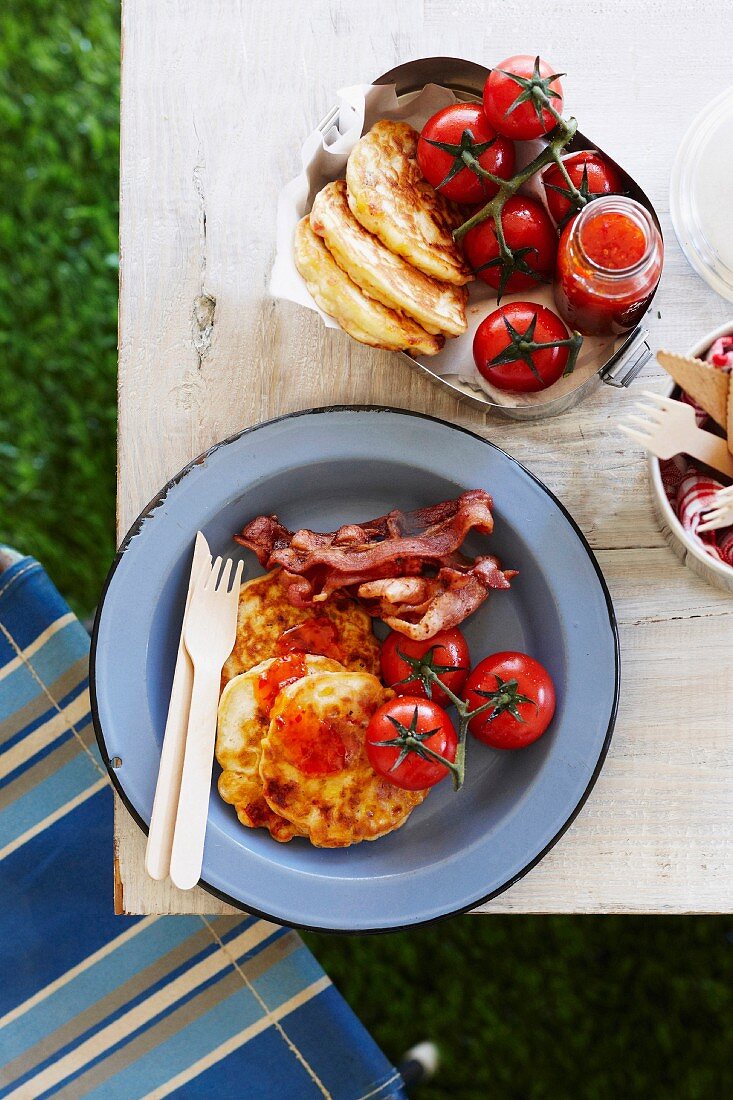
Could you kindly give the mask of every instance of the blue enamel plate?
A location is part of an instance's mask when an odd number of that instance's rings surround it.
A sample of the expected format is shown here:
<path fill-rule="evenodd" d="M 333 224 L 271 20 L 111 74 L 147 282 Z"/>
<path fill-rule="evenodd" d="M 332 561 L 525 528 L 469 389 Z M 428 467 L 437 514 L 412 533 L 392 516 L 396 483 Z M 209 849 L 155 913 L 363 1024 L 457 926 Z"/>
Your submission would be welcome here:
<path fill-rule="evenodd" d="M 326 530 L 386 513 L 393 508 L 410 509 L 454 497 L 468 488 L 487 488 L 495 502 L 495 534 L 468 539 L 468 551 L 498 554 L 504 566 L 520 570 L 509 591 L 496 591 L 463 626 L 474 661 L 502 649 L 526 651 L 549 669 L 557 689 L 557 710 L 549 731 L 532 746 L 517 752 L 493 750 L 469 738 L 466 783 L 456 794 L 447 780 L 434 789 L 402 828 L 381 839 L 338 850 L 318 850 L 302 839 L 279 845 L 266 831 L 246 829 L 217 794 L 215 763 L 201 885 L 226 901 L 282 923 L 318 929 L 359 932 L 394 929 L 430 921 L 471 908 L 506 889 L 537 863 L 571 823 L 594 784 L 609 745 L 619 698 L 619 654 L 614 612 L 601 571 L 582 533 L 555 497 L 519 463 L 479 436 L 436 419 L 390 408 L 339 407 L 296 414 L 258 425 L 220 444 L 184 469 L 151 502 L 126 536 L 107 581 L 95 626 L 92 656 L 93 711 L 99 744 L 116 788 L 143 829 L 149 824 L 195 533 L 203 530 L 215 555 L 244 556 L 248 577 L 261 572 L 255 558 L 231 539 L 254 515 L 276 513 L 288 527 Z"/>

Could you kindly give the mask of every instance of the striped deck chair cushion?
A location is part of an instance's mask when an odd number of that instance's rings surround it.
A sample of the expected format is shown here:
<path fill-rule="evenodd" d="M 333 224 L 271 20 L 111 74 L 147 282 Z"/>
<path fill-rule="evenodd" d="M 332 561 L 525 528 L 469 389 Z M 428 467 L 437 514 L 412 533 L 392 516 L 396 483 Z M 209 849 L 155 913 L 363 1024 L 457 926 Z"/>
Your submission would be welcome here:
<path fill-rule="evenodd" d="M 404 1096 L 400 1078 L 294 931 L 252 917 L 120 917 L 113 914 L 112 791 L 94 740 L 87 689 L 89 638 L 36 561 L 23 557 L 0 575 L 0 1028 L 0 1096 L 36 1100 L 49 1096 L 72 1098 L 246 1097 L 279 1100 L 382 1100 Z"/>

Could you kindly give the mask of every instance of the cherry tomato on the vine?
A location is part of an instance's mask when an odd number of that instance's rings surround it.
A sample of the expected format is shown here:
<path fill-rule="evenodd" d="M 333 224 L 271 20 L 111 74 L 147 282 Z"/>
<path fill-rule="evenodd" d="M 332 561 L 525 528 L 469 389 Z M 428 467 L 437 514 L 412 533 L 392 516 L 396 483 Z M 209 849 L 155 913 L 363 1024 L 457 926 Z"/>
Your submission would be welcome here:
<path fill-rule="evenodd" d="M 384 641 L 381 651 L 381 665 L 382 679 L 400 695 L 428 697 L 441 706 L 449 704 L 449 698 L 439 685 L 434 684 L 429 695 L 418 675 L 420 665 L 424 664 L 432 668 L 439 678 L 454 694 L 459 696 L 470 670 L 470 658 L 468 646 L 462 632 L 457 628 L 439 632 L 428 641 L 410 639 L 395 631 L 391 632 Z"/>
<path fill-rule="evenodd" d="M 417 160 L 423 175 L 444 197 L 459 203 L 473 204 L 487 201 L 497 193 L 498 186 L 484 177 L 470 165 L 473 158 L 482 169 L 501 179 L 509 179 L 514 171 L 515 153 L 512 141 L 497 133 L 489 124 L 480 105 L 467 103 L 457 103 L 441 109 L 427 121 L 422 130 L 417 146 Z"/>
<path fill-rule="evenodd" d="M 529 55 L 515 55 L 507 59 L 493 69 L 486 81 L 483 94 L 484 111 L 489 122 L 497 132 L 515 140 L 526 140 L 540 137 L 553 129 L 558 121 L 546 104 L 548 99 L 556 113 L 561 116 L 563 107 L 563 91 L 558 75 L 547 62 Z"/>
<path fill-rule="evenodd" d="M 517 393 L 540 391 L 555 383 L 565 372 L 571 352 L 569 333 L 563 321 L 549 308 L 530 302 L 516 301 L 499 307 L 482 321 L 474 336 L 473 353 L 477 369 L 486 380 L 502 391 Z M 545 348 L 533 348 L 532 344 L 550 344 Z"/>
<path fill-rule="evenodd" d="M 565 159 L 563 164 L 573 184 L 578 190 L 583 198 L 590 199 L 596 196 L 622 193 L 624 189 L 623 181 L 617 169 L 600 154 L 593 150 L 582 150 Z M 562 224 L 582 207 L 574 197 L 560 168 L 556 164 L 550 166 L 542 175 L 549 210 L 552 217 L 558 224 Z"/>
<path fill-rule="evenodd" d="M 539 662 L 525 654 L 506 650 L 487 657 L 476 666 L 465 685 L 464 698 L 472 710 L 487 703 L 494 704 L 470 720 L 469 729 L 477 739 L 495 748 L 506 749 L 522 748 L 538 739 L 547 730 L 555 710 L 555 689 L 549 673 Z"/>
<path fill-rule="evenodd" d="M 366 750 L 371 765 L 378 774 L 398 787 L 409 790 L 423 790 L 433 786 L 450 774 L 450 768 L 430 756 L 433 752 L 453 763 L 458 741 L 456 732 L 447 713 L 433 701 L 415 696 L 398 696 L 384 704 L 372 716 L 367 729 Z"/>
<path fill-rule="evenodd" d="M 502 293 L 515 293 L 549 280 L 553 272 L 558 242 L 556 230 L 549 216 L 541 204 L 522 195 L 514 195 L 505 202 L 501 215 L 501 223 L 506 244 L 515 257 L 510 271 L 500 261 L 500 248 L 493 219 L 489 218 L 468 231 L 463 241 L 464 252 L 469 264 L 479 278 Z"/>

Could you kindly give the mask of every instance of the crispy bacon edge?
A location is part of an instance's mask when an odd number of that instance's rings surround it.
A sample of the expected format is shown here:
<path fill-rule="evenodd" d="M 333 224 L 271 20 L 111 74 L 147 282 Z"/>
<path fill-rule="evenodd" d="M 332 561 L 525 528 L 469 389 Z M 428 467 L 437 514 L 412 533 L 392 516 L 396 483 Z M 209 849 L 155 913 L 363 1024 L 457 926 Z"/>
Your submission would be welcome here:
<path fill-rule="evenodd" d="M 255 553 L 264 568 L 283 568 L 289 600 L 297 606 L 312 607 L 338 592 L 358 600 L 371 616 L 381 618 L 393 629 L 415 639 L 429 639 L 441 630 L 457 626 L 483 603 L 491 589 L 507 589 L 516 571 L 503 569 L 495 556 L 467 557 L 459 550 L 470 531 L 489 534 L 493 531 L 492 498 L 485 490 L 468 490 L 455 499 L 408 512 L 394 511 L 361 524 L 346 524 L 334 532 L 319 533 L 307 529 L 291 532 L 274 516 L 257 516 L 234 539 Z"/>

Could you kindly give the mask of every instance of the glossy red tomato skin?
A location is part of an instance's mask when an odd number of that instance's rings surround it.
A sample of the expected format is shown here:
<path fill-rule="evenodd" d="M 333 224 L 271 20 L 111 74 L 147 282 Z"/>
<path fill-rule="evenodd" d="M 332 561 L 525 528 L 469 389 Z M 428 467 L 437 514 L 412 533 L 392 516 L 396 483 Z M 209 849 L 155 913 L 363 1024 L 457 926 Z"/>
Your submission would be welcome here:
<path fill-rule="evenodd" d="M 390 771 L 399 755 L 399 747 L 375 745 L 376 741 L 391 740 L 397 736 L 397 731 L 389 719 L 393 718 L 409 729 L 416 707 L 418 712 L 417 732 L 423 732 L 436 728 L 436 733 L 425 741 L 425 745 L 451 762 L 455 759 L 457 744 L 457 734 L 447 713 L 433 701 L 415 696 L 398 696 L 384 704 L 373 714 L 368 726 L 366 740 L 367 755 L 374 770 L 392 784 L 406 790 L 423 790 L 433 786 L 448 776 L 450 772 L 446 766 L 437 762 L 423 759 L 411 752 L 399 767 Z"/>
<path fill-rule="evenodd" d="M 528 247 L 534 249 L 523 257 L 532 270 L 537 272 L 539 278 L 535 279 L 523 272 L 516 272 L 509 278 L 503 293 L 510 294 L 538 286 L 538 282 L 551 279 L 554 268 L 558 241 L 557 232 L 545 209 L 538 202 L 521 195 L 514 195 L 507 200 L 502 211 L 501 220 L 506 243 L 512 251 Z M 499 255 L 499 249 L 493 219 L 489 218 L 468 231 L 463 241 L 463 249 L 468 262 L 474 271 Z M 500 287 L 501 271 L 499 266 L 492 266 L 477 272 L 477 276 L 496 290 Z"/>
<path fill-rule="evenodd" d="M 514 393 L 535 392 L 545 389 L 556 382 L 563 375 L 570 350 L 566 347 L 544 349 L 533 353 L 533 360 L 540 378 L 535 376 L 527 364 L 519 360 L 491 367 L 491 361 L 510 344 L 503 318 L 507 318 L 510 324 L 521 333 L 525 332 L 536 313 L 537 321 L 533 339 L 539 343 L 566 339 L 570 335 L 563 321 L 550 309 L 531 302 L 512 302 L 501 307 L 486 317 L 477 330 L 473 341 L 473 351 L 476 367 L 485 379 L 502 391 Z"/>
<path fill-rule="evenodd" d="M 623 193 L 624 185 L 620 174 L 616 168 L 600 154 L 592 150 L 583 150 L 565 159 L 564 165 L 574 185 L 580 189 L 585 169 L 587 176 L 588 191 L 594 196 Z M 551 166 L 543 175 L 542 179 L 545 189 L 549 211 L 556 223 L 561 224 L 574 212 L 569 200 L 547 185 L 567 189 L 567 183 L 556 164 Z"/>
<path fill-rule="evenodd" d="M 469 730 L 477 739 L 494 748 L 503 749 L 518 749 L 533 743 L 546 731 L 554 715 L 556 703 L 555 688 L 549 673 L 540 663 L 528 655 L 513 651 L 504 651 L 489 656 L 479 663 L 471 674 L 464 688 L 464 698 L 472 710 L 488 701 L 477 693 L 477 689 L 492 692 L 498 689 L 497 675 L 505 682 L 516 680 L 518 693 L 533 699 L 534 703 L 519 703 L 516 709 L 524 721 L 520 724 L 507 710 L 490 720 L 491 709 L 471 720 Z"/>
<path fill-rule="evenodd" d="M 412 671 L 408 663 L 399 656 L 400 652 L 412 658 L 422 658 L 431 648 L 435 647 L 434 662 L 441 665 L 461 666 L 459 671 L 439 673 L 440 678 L 455 695 L 460 695 L 470 670 L 470 654 L 466 640 L 458 627 L 439 632 L 428 641 L 417 641 L 393 631 L 386 638 L 381 649 L 381 671 L 383 682 L 401 696 L 407 695 L 428 698 L 425 688 L 419 679 L 411 679 L 404 683 L 399 682 L 410 676 Z M 432 701 L 443 707 L 449 704 L 449 698 L 437 684 L 432 687 Z"/>
<path fill-rule="evenodd" d="M 531 102 L 523 103 L 508 115 L 510 108 L 523 89 L 505 73 L 510 73 L 529 79 L 534 71 L 535 58 L 530 55 L 514 55 L 493 68 L 484 86 L 483 97 L 484 112 L 490 124 L 498 132 L 514 140 L 527 140 L 539 137 L 551 131 L 557 123 L 551 112 L 544 108 L 541 122 Z M 562 114 L 563 104 L 562 84 L 557 79 L 550 86 L 560 97 L 552 99 L 553 107 L 558 114 Z M 544 78 L 549 77 L 554 71 L 548 63 L 540 60 L 540 75 Z"/>
<path fill-rule="evenodd" d="M 469 204 L 486 202 L 497 193 L 498 187 L 489 180 L 483 179 L 467 167 L 463 169 L 447 183 L 440 186 L 452 167 L 453 157 L 447 152 L 429 144 L 429 140 L 458 145 L 465 130 L 469 129 L 476 143 L 494 142 L 478 159 L 480 166 L 501 179 L 509 179 L 514 172 L 515 152 L 512 141 L 497 133 L 489 124 L 481 107 L 477 104 L 457 103 L 440 110 L 428 120 L 422 130 L 417 149 L 417 160 L 424 177 L 447 198 L 455 202 Z"/>

